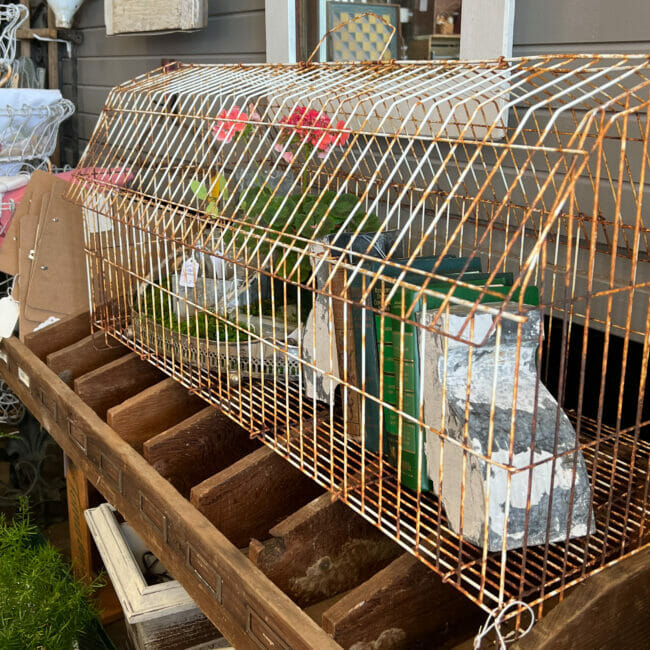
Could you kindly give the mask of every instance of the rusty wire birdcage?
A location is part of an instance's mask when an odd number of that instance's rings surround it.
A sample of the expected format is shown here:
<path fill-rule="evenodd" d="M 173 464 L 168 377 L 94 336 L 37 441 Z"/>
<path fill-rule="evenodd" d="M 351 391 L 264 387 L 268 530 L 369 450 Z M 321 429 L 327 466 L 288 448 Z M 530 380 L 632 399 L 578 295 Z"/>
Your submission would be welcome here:
<path fill-rule="evenodd" d="M 650 69 L 648 56 L 549 56 L 486 62 L 260 65 L 174 65 L 113 88 L 78 170 L 68 197 L 84 207 L 92 322 L 219 408 L 431 567 L 488 611 L 521 599 L 542 614 L 544 602 L 602 567 L 648 544 L 649 409 L 646 400 L 650 268 L 647 214 Z"/>

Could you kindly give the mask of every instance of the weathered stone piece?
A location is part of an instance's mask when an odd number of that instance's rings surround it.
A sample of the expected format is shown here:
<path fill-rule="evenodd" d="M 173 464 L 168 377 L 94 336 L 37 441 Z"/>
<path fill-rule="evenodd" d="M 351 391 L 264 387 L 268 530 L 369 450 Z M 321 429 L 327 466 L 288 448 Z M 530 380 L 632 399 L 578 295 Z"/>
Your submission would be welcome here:
<path fill-rule="evenodd" d="M 501 551 L 505 534 L 507 549 L 520 548 L 525 542 L 528 546 L 550 543 L 585 535 L 590 512 L 590 481 L 574 428 L 564 412 L 544 385 L 537 381 L 536 359 L 543 324 L 541 310 L 531 308 L 526 322 L 521 325 L 521 342 L 517 359 L 518 322 L 502 319 L 498 350 L 496 328 L 483 346 L 474 347 L 445 335 L 457 335 L 467 318 L 466 310 L 455 308 L 439 320 L 441 333 L 427 334 L 425 347 L 424 410 L 426 423 L 449 439 L 427 430 L 425 444 L 429 476 L 433 482 L 435 492 L 439 493 L 452 529 L 477 546 L 484 547 L 486 519 L 488 551 Z M 491 314 L 475 314 L 473 343 L 481 343 L 492 325 Z M 509 469 L 484 461 L 477 454 L 485 456 Z M 469 451 L 465 451 L 456 441 L 463 442 L 465 434 Z M 461 336 L 468 341 L 470 331 L 468 325 Z M 472 357 L 468 392 L 468 373 L 470 349 Z M 513 439 L 513 455 L 510 463 L 511 435 Z M 539 463 L 531 469 L 522 469 L 532 463 Z M 469 402 L 468 418 L 465 414 L 467 398 Z M 427 314 L 429 323 L 435 312 Z M 494 413 L 492 428 L 490 420 L 492 409 Z M 460 491 L 464 479 L 464 496 Z"/>

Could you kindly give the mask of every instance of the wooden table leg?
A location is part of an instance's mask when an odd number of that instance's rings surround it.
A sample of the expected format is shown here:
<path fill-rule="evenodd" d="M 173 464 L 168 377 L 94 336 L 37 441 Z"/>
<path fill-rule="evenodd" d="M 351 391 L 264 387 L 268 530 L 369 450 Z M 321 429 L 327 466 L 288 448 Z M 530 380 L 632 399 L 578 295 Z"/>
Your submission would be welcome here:
<path fill-rule="evenodd" d="M 96 574 L 93 566 L 92 539 L 83 513 L 90 505 L 90 486 L 83 473 L 80 469 L 67 459 L 66 482 L 69 526 L 70 540 L 70 550 L 73 572 L 78 579 L 88 581 L 92 580 Z M 102 625 L 121 619 L 123 615 L 118 599 L 112 586 L 106 577 L 108 583 L 97 592 L 96 597 Z"/>

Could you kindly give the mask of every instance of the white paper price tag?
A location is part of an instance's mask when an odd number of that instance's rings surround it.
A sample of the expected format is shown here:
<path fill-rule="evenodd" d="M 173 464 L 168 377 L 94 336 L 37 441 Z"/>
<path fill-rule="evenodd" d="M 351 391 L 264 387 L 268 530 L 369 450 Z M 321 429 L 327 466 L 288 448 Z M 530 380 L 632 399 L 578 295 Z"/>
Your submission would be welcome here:
<path fill-rule="evenodd" d="M 179 282 L 180 286 L 190 288 L 195 287 L 198 274 L 199 264 L 192 257 L 184 263 L 180 273 Z"/>
<path fill-rule="evenodd" d="M 19 317 L 19 303 L 15 301 L 12 297 L 7 296 L 0 299 L 0 339 L 12 336 Z"/>
<path fill-rule="evenodd" d="M 212 263 L 216 279 L 220 280 L 224 278 L 224 261 L 223 259 L 213 255 L 209 255 Z"/>

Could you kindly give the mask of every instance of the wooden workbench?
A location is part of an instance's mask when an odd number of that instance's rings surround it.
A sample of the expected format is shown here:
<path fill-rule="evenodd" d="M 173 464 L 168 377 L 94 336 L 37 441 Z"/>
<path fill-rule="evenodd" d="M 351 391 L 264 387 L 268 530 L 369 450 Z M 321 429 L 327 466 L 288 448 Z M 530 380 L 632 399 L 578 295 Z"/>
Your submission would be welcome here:
<path fill-rule="evenodd" d="M 24 345 L 14 337 L 0 342 L 0 374 L 66 453 L 75 468 L 124 516 L 220 631 L 236 648 L 347 648 L 362 641 L 361 648 L 452 647 L 472 637 L 486 614 L 378 531 L 328 495 L 273 452 L 250 439 L 242 429 L 130 351 L 99 333 L 91 336 L 88 314 L 63 321 L 27 337 Z M 587 582 L 588 590 L 579 586 L 534 629 L 537 646 L 521 643 L 521 647 L 592 647 L 595 639 L 606 648 L 609 637 L 619 642 L 623 633 L 642 640 L 649 632 L 647 620 L 633 625 L 624 603 L 650 604 L 650 556 L 646 550 Z M 589 604 L 610 602 L 610 616 L 599 615 L 590 625 L 585 645 L 575 633 L 567 646 L 558 645 L 557 630 L 589 622 Z M 569 602 L 577 596 L 582 607 Z"/>

